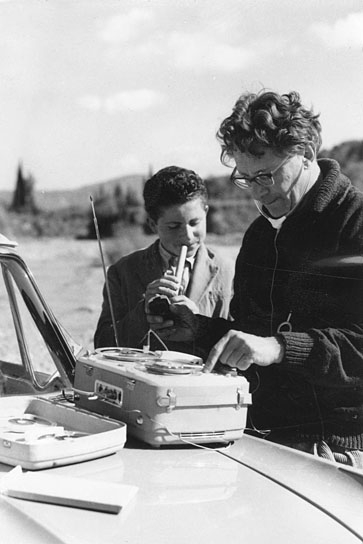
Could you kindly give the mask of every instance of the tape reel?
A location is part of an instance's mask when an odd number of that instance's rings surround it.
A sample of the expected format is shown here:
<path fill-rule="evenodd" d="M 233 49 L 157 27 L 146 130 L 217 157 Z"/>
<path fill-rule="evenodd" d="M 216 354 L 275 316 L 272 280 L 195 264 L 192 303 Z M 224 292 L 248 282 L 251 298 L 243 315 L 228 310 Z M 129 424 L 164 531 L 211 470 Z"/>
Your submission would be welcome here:
<path fill-rule="evenodd" d="M 180 375 L 199 374 L 202 370 L 202 366 L 198 364 L 191 364 L 185 361 L 167 361 L 159 360 L 152 363 L 146 364 L 144 366 L 146 371 L 154 374 L 165 375 Z"/>
<path fill-rule="evenodd" d="M 106 347 L 96 349 L 94 353 L 101 356 L 106 359 L 121 362 L 129 362 L 138 363 L 137 368 L 154 374 L 171 375 L 176 375 L 195 374 L 200 373 L 203 367 L 203 362 L 201 358 L 196 356 L 175 351 L 153 351 L 146 352 L 140 349 L 123 347 Z"/>
<path fill-rule="evenodd" d="M 0 418 L 0 439 L 9 444 L 13 442 L 28 442 L 30 443 L 38 440 L 39 436 L 49 434 L 54 435 L 62 430 L 63 432 L 63 427 L 58 426 L 56 423 L 49 420 L 31 413 L 25 413 L 18 416 L 11 416 L 7 418 Z"/>
<path fill-rule="evenodd" d="M 27 443 L 32 444 L 40 440 L 59 441 L 70 440 L 81 437 L 88 436 L 89 433 L 71 430 L 54 422 L 30 413 L 25 413 L 19 416 L 13 416 L 9 418 L 0 418 L 0 439 L 4 440 L 9 444 L 14 442 L 21 443 Z"/>
<path fill-rule="evenodd" d="M 11 429 L 16 428 L 17 430 L 26 429 L 33 427 L 48 427 L 56 424 L 44 418 L 32 414 L 28 414 L 24 413 L 19 417 L 12 417 L 7 420 L 7 424 Z M 4 421 L 1 422 L 4 423 Z"/>
<path fill-rule="evenodd" d="M 148 362 L 156 359 L 159 357 L 153 352 L 145 352 L 141 349 L 122 347 L 107 347 L 103 348 L 99 348 L 95 350 L 95 353 L 107 359 L 116 361 L 120 362 Z"/>

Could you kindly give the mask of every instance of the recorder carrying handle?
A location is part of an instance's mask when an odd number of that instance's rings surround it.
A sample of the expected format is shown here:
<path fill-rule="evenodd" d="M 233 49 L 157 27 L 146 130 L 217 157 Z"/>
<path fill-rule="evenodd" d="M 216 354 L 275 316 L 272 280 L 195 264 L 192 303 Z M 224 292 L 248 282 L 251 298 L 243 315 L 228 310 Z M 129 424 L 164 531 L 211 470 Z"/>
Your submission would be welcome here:
<path fill-rule="evenodd" d="M 171 388 L 166 391 L 166 394 L 158 396 L 156 401 L 158 406 L 164 408 L 169 412 L 178 407 L 200 407 L 204 406 L 206 407 L 211 405 L 210 398 L 200 393 L 197 395 L 186 398 L 180 394 L 178 398 L 178 394 Z M 251 394 L 247 392 L 239 387 L 237 387 L 235 393 L 235 402 L 231 401 L 231 392 L 227 391 L 222 394 L 217 387 L 215 391 L 215 398 L 218 399 L 218 406 L 230 406 L 237 410 L 241 409 L 243 407 L 251 404 Z"/>

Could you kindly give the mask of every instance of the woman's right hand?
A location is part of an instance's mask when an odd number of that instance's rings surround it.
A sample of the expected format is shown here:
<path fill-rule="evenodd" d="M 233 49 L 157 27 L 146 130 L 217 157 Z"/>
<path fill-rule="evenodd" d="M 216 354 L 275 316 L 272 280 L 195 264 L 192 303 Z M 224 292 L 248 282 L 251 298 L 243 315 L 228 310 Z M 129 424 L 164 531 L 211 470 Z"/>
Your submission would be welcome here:
<path fill-rule="evenodd" d="M 153 330 L 157 330 L 160 337 L 164 340 L 178 342 L 192 342 L 196 337 L 198 325 L 198 317 L 189 306 L 189 304 L 185 304 L 178 302 L 169 306 L 174 318 L 164 321 L 158 316 L 148 316 L 148 320 L 150 325 Z"/>

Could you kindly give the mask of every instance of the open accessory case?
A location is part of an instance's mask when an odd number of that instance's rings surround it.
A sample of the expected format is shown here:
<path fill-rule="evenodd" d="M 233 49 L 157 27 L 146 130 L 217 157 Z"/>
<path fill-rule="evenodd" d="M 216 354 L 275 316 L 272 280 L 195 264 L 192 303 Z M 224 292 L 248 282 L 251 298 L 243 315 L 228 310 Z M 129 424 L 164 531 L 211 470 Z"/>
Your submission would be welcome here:
<path fill-rule="evenodd" d="M 69 464 L 105 456 L 114 453 L 123 448 L 126 440 L 126 424 L 79 408 L 53 395 L 43 398 L 34 396 L 30 397 L 15 398 L 7 397 L 1 398 L 0 435 L 0 462 L 15 466 L 19 465 L 26 469 L 35 470 Z"/>

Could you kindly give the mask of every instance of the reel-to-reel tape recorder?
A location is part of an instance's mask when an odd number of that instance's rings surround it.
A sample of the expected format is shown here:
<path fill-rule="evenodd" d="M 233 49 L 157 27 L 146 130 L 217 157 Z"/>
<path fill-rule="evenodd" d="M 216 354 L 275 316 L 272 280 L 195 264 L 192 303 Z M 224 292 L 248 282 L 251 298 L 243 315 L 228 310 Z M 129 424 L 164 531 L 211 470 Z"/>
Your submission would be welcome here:
<path fill-rule="evenodd" d="M 129 348 L 117 347 L 113 348 L 101 348 L 77 361 L 74 386 L 78 406 L 127 423 L 128 434 L 155 446 L 186 442 L 201 443 L 230 442 L 241 437 L 245 428 L 247 408 L 251 401 L 247 379 L 232 372 L 224 375 L 213 373 L 202 373 L 203 363 L 201 359 L 184 353 L 166 351 L 150 352 Z"/>

